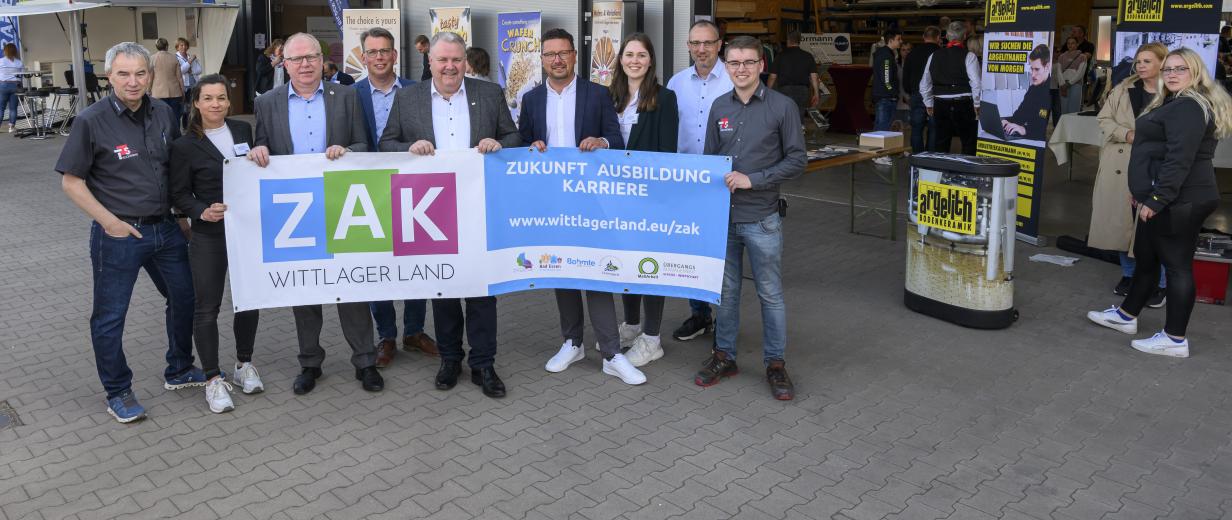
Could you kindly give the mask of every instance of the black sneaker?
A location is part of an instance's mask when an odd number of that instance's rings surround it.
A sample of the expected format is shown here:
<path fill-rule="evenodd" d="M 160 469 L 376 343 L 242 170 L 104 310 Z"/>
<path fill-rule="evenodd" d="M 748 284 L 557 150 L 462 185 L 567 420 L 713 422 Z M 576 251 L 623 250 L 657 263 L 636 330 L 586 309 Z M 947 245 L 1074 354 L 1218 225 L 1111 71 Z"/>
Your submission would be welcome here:
<path fill-rule="evenodd" d="M 695 377 L 695 382 L 698 386 L 707 387 L 715 385 L 723 378 L 734 376 L 738 374 L 738 368 L 734 359 L 729 359 L 725 353 L 717 351 L 713 351 L 711 356 L 705 361 L 701 370 L 699 370 Z"/>
<path fill-rule="evenodd" d="M 1115 287 L 1113 291 L 1115 295 L 1122 296 L 1126 296 L 1129 290 L 1132 283 L 1132 277 L 1122 277 L 1119 282 Z"/>
<path fill-rule="evenodd" d="M 1166 288 L 1160 287 L 1156 287 L 1153 291 L 1146 305 L 1151 308 L 1160 308 L 1165 306 L 1166 302 Z"/>
<path fill-rule="evenodd" d="M 773 397 L 778 400 L 794 400 L 794 386 L 785 369 L 785 365 L 783 361 L 772 361 L 767 367 L 767 380 L 771 389 Z"/>
<path fill-rule="evenodd" d="M 673 332 L 673 337 L 679 341 L 688 341 L 713 330 L 713 320 L 709 317 L 694 314 Z"/>

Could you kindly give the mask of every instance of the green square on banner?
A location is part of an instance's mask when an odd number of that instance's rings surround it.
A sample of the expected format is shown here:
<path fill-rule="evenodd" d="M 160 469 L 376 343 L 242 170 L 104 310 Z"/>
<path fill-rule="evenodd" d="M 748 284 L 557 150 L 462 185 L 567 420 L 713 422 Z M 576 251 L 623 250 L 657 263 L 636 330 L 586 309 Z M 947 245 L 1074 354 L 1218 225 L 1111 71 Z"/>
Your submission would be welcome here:
<path fill-rule="evenodd" d="M 397 170 L 352 170 L 348 171 L 324 171 L 324 182 L 327 249 L 330 253 L 384 252 L 392 251 L 392 233 L 391 188 L 390 177 Z"/>

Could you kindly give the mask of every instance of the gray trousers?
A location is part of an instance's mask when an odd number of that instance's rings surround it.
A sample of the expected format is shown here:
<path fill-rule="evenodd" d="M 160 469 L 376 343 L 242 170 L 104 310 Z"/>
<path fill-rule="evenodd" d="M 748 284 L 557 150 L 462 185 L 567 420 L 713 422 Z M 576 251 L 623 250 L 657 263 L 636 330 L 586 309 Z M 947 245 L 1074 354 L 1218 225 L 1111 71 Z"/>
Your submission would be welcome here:
<path fill-rule="evenodd" d="M 605 359 L 610 359 L 620 352 L 618 327 L 613 296 L 608 292 L 585 291 L 586 301 L 594 331 L 598 339 L 600 349 Z M 582 345 L 585 320 L 582 295 L 583 291 L 571 289 L 557 289 L 555 293 L 560 317 L 562 334 L 565 340 L 572 340 L 575 346 Z"/>
<path fill-rule="evenodd" d="M 368 302 L 336 303 L 340 322 L 345 339 L 352 349 L 351 361 L 356 369 L 375 366 L 375 351 L 373 323 Z M 293 311 L 300 351 L 298 357 L 301 367 L 306 368 L 320 368 L 325 358 L 325 351 L 320 344 L 320 334 L 323 322 L 322 306 L 318 305 L 294 306 Z"/>

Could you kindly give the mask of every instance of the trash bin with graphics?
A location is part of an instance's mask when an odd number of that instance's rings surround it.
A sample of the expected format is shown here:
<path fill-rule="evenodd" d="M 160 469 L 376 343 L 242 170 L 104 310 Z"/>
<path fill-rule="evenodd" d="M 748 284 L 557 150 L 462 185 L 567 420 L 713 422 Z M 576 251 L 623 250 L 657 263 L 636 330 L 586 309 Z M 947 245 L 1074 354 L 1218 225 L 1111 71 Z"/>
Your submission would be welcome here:
<path fill-rule="evenodd" d="M 1018 164 L 1009 160 L 941 153 L 919 153 L 910 157 L 911 177 L 907 238 L 907 259 L 904 303 L 912 310 L 968 327 L 990 329 L 1008 327 L 1018 317 L 1013 302 L 1013 274 Z"/>

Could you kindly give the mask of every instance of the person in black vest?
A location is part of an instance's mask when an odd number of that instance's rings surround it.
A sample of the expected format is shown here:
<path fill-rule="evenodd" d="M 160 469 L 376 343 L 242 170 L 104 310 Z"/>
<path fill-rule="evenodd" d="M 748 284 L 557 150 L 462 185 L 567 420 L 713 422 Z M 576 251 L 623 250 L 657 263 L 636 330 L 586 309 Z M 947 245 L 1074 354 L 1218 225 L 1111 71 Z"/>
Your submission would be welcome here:
<path fill-rule="evenodd" d="M 966 32 L 966 23 L 954 20 L 947 28 L 948 43 L 928 58 L 920 84 L 920 92 L 929 115 L 935 117 L 937 136 L 933 150 L 940 152 L 950 151 L 952 137 L 958 136 L 961 141 L 963 154 L 975 155 L 976 147 L 977 123 L 976 112 L 979 106 L 980 86 L 980 73 L 978 61 L 975 56 L 967 51 L 963 43 Z"/>
<path fill-rule="evenodd" d="M 913 153 L 918 153 L 933 149 L 935 140 L 935 121 L 930 116 L 927 111 L 919 88 L 928 60 L 940 47 L 937 42 L 940 36 L 940 29 L 930 26 L 925 29 L 923 35 L 923 43 L 914 46 L 911 52 L 904 59 L 902 78 L 904 88 L 910 97 L 911 144 Z M 927 127 L 927 137 L 924 136 Z"/>

